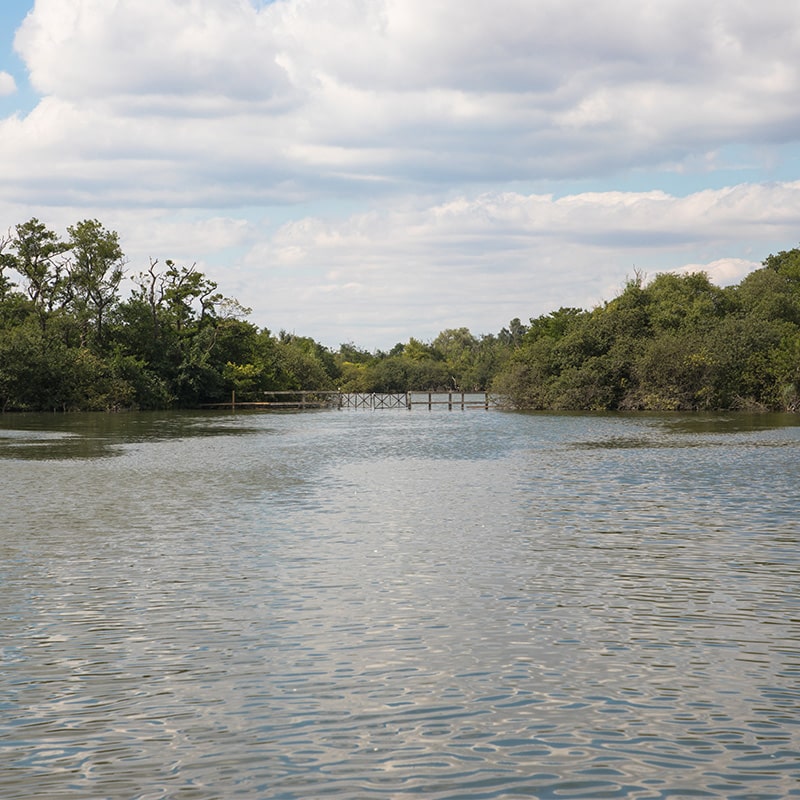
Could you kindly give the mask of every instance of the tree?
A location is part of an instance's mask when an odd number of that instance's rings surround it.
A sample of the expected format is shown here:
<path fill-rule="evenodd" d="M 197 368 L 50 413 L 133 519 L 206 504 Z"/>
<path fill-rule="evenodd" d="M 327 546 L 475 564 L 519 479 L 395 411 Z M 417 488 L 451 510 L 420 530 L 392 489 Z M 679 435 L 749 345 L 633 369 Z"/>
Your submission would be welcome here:
<path fill-rule="evenodd" d="M 762 319 L 779 319 L 789 321 L 795 324 L 800 324 L 800 283 L 778 269 L 762 268 L 747 275 L 735 289 L 732 299 L 742 314 L 755 316 Z"/>
<path fill-rule="evenodd" d="M 340 365 L 346 363 L 360 364 L 370 362 L 373 358 L 371 353 L 359 347 L 352 342 L 342 343 L 337 354 L 337 360 Z"/>
<path fill-rule="evenodd" d="M 777 255 L 771 254 L 762 262 L 764 267 L 788 278 L 796 283 L 800 283 L 800 248 L 795 248 L 788 251 L 780 251 Z"/>
<path fill-rule="evenodd" d="M 281 370 L 284 389 L 331 389 L 334 381 L 342 373 L 332 353 L 325 347 L 310 337 L 304 337 L 280 331 L 276 347 L 277 360 Z"/>
<path fill-rule="evenodd" d="M 522 336 L 520 343 L 525 343 L 529 344 L 544 336 L 556 340 L 565 335 L 573 326 L 577 320 L 588 313 L 581 309 L 572 307 L 562 307 L 546 315 L 542 315 L 535 319 L 530 319 L 530 325 Z"/>
<path fill-rule="evenodd" d="M 475 388 L 475 365 L 478 355 L 480 346 L 479 342 L 466 327 L 455 329 L 445 329 L 434 339 L 431 345 L 435 353 L 446 362 L 449 379 L 449 388 L 459 389 L 464 388 L 470 389 Z"/>
<path fill-rule="evenodd" d="M 710 320 L 719 319 L 729 311 L 728 296 L 724 290 L 712 284 L 707 274 L 702 272 L 681 275 L 672 273 L 658 274 L 645 290 L 650 321 L 655 331 L 676 330 L 707 326 Z"/>
<path fill-rule="evenodd" d="M 71 257 L 68 268 L 68 280 L 65 285 L 68 304 L 75 314 L 79 324 L 81 345 L 86 344 L 91 328 L 97 347 L 103 345 L 104 317 L 108 308 L 118 300 L 119 286 L 124 274 L 124 255 L 120 246 L 118 233 L 106 230 L 98 220 L 85 220 L 68 228 Z"/>
<path fill-rule="evenodd" d="M 11 267 L 22 276 L 25 290 L 32 303 L 41 327 L 45 327 L 48 315 L 52 312 L 61 298 L 66 262 L 63 256 L 70 246 L 58 238 L 57 234 L 50 230 L 35 217 L 27 222 L 15 226 L 10 245 L 14 252 L 10 259 L 7 253 L 4 262 L 6 267 Z"/>
<path fill-rule="evenodd" d="M 620 405 L 626 409 L 694 410 L 707 407 L 711 401 L 710 383 L 713 367 L 713 360 L 704 338 L 700 333 L 667 331 L 657 337 L 645 341 L 641 352 L 633 363 L 634 384 Z"/>
<path fill-rule="evenodd" d="M 8 236 L 0 236 L 0 301 L 4 300 L 14 285 L 11 280 L 5 273 L 7 269 L 13 269 L 15 265 L 15 259 L 13 255 L 7 251 L 13 240 L 9 234 Z"/>
<path fill-rule="evenodd" d="M 527 331 L 527 326 L 521 323 L 520 318 L 514 318 L 509 323 L 508 327 L 502 328 L 497 337 L 502 344 L 515 348 L 520 346 Z"/>
<path fill-rule="evenodd" d="M 431 345 L 425 344 L 411 336 L 408 343 L 403 346 L 402 355 L 412 360 L 436 359 L 440 359 L 441 355 Z"/>
<path fill-rule="evenodd" d="M 217 283 L 198 271 L 194 263 L 189 267 L 177 267 L 172 260 L 166 260 L 167 269 L 161 282 L 161 297 L 172 315 L 172 319 L 178 331 L 188 326 L 193 325 L 199 328 L 214 317 L 217 304 L 224 300 L 223 295 L 217 292 Z"/>
<path fill-rule="evenodd" d="M 543 337 L 532 342 L 522 345 L 515 351 L 503 368 L 494 377 L 491 384 L 492 391 L 503 396 L 510 405 L 517 408 L 546 409 L 550 407 L 550 391 L 553 380 L 559 374 L 560 370 L 553 353 L 555 341 L 547 337 Z"/>

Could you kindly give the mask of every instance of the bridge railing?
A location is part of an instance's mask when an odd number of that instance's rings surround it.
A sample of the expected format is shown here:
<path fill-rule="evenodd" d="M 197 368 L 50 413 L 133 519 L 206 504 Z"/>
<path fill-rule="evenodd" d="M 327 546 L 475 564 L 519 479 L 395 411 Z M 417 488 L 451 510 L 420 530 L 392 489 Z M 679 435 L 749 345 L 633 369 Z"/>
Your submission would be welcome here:
<path fill-rule="evenodd" d="M 312 409 L 327 408 L 372 410 L 426 408 L 430 411 L 445 407 L 449 410 L 488 409 L 505 407 L 500 398 L 487 392 L 443 391 L 375 392 L 369 393 L 307 390 L 264 391 L 262 400 L 237 400 L 235 392 L 231 396 L 230 401 L 206 404 L 205 407 L 227 408 L 296 409 Z"/>
<path fill-rule="evenodd" d="M 368 409 L 395 409 L 404 408 L 409 410 L 415 407 L 425 407 L 429 410 L 445 407 L 449 410 L 461 410 L 482 408 L 487 409 L 501 407 L 500 399 L 487 392 L 435 391 L 412 391 L 403 393 L 341 393 L 339 399 L 339 408 Z"/>
<path fill-rule="evenodd" d="M 341 392 L 339 396 L 338 408 L 342 409 L 346 408 L 359 409 L 391 409 L 408 408 L 408 393 L 355 393 Z"/>

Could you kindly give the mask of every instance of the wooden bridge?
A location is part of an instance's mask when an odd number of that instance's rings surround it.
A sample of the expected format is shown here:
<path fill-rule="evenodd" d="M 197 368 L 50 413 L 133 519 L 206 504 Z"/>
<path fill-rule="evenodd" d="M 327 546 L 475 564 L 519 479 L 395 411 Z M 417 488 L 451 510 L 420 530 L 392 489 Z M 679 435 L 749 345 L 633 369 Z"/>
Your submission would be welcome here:
<path fill-rule="evenodd" d="M 487 392 L 441 391 L 418 391 L 386 393 L 358 393 L 335 391 L 298 390 L 288 391 L 263 392 L 263 399 L 256 401 L 239 401 L 233 392 L 230 401 L 206 404 L 202 407 L 209 408 L 273 409 L 300 410 L 326 408 L 335 409 L 359 409 L 368 410 L 426 408 L 430 410 L 445 408 L 449 410 L 490 409 L 502 407 L 500 399 Z"/>
<path fill-rule="evenodd" d="M 486 392 L 455 392 L 413 391 L 401 393 L 339 393 L 338 408 L 389 409 L 401 408 L 409 410 L 416 406 L 431 410 L 435 407 L 445 407 L 449 410 L 483 409 L 488 410 L 499 406 L 499 400 Z"/>

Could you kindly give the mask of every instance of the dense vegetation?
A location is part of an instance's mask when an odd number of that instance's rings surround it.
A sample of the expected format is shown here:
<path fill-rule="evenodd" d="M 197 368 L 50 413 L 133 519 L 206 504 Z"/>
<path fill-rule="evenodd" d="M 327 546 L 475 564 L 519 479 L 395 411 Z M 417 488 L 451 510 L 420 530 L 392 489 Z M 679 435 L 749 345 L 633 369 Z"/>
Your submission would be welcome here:
<path fill-rule="evenodd" d="M 701 409 L 800 410 L 800 249 L 769 256 L 761 268 L 749 274 L 737 287 L 715 287 L 704 273 L 681 275 L 662 273 L 646 285 L 641 276 L 629 280 L 619 297 L 589 312 L 565 308 L 531 321 L 521 344 L 494 383 L 495 390 L 505 394 L 519 407 L 546 409 L 697 410 Z"/>
<path fill-rule="evenodd" d="M 615 299 L 590 311 L 566 307 L 522 324 L 517 318 L 497 334 L 475 336 L 466 328 L 444 330 L 429 344 L 413 339 L 388 351 L 370 353 L 349 342 L 333 352 L 310 338 L 259 328 L 246 320 L 249 310 L 217 291 L 217 284 L 195 268 L 155 259 L 133 278 L 133 289 L 127 298 L 120 297 L 126 262 L 117 234 L 93 219 L 79 222 L 62 238 L 34 218 L 0 237 L 0 410 L 49 410 L 187 407 L 227 400 L 235 390 L 238 400 L 257 400 L 270 390 L 333 389 L 368 392 L 438 389 L 493 390 L 521 409 L 679 409 L 726 408 L 799 410 L 800 401 L 800 249 L 771 256 L 737 286 L 723 289 L 712 285 L 705 274 L 661 274 L 647 284 L 638 274 Z"/>

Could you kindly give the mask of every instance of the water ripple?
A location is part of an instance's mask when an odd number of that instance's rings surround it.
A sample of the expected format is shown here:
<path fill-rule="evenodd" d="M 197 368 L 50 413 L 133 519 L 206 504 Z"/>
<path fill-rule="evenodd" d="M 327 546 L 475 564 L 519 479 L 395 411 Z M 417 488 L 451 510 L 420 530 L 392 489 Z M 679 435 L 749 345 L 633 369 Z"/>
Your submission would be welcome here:
<path fill-rule="evenodd" d="M 101 432 L 115 457 L 35 458 L 13 456 L 2 491 L 0 585 L 4 616 L 0 679 L 0 796 L 9 800 L 111 798 L 464 798 L 800 798 L 800 535 L 794 491 L 798 430 L 784 425 L 676 422 L 676 417 L 414 413 L 212 416 L 206 436 L 200 416 L 135 423 L 133 418 Z"/>

